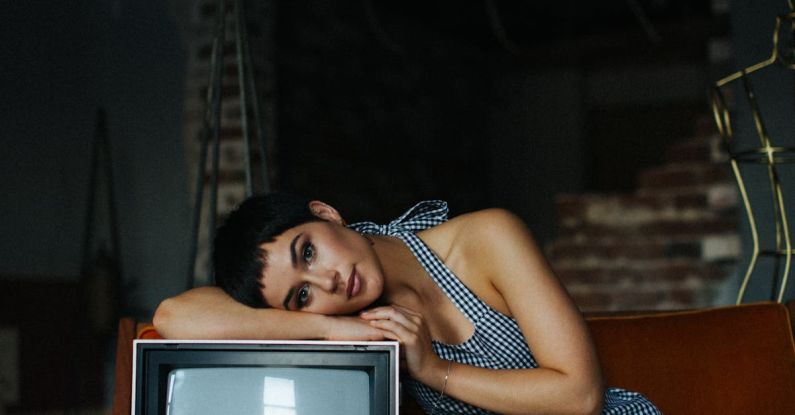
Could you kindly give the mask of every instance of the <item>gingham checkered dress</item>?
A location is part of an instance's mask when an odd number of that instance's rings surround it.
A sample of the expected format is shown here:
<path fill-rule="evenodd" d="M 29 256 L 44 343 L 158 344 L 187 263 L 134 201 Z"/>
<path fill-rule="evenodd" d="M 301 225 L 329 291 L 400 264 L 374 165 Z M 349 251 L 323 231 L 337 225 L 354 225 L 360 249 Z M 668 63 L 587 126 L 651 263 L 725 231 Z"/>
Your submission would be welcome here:
<path fill-rule="evenodd" d="M 424 243 L 415 232 L 437 225 L 447 220 L 448 207 L 445 201 L 425 201 L 416 205 L 397 219 L 386 225 L 380 225 L 370 222 L 360 222 L 349 226 L 361 233 L 394 236 L 404 241 L 431 278 L 435 281 L 460 311 L 471 321 L 475 328 L 474 334 L 463 343 L 453 345 L 432 341 L 434 353 L 444 359 L 479 367 L 498 369 L 534 368 L 538 367 L 518 325 L 515 320 L 491 308 L 467 288 Z M 409 391 L 428 413 L 443 414 L 489 414 L 492 413 L 446 396 L 439 399 L 439 393 L 419 382 L 409 379 L 406 385 Z M 651 402 L 638 393 L 610 387 L 605 394 L 603 414 L 622 414 L 659 415 L 659 411 Z"/>

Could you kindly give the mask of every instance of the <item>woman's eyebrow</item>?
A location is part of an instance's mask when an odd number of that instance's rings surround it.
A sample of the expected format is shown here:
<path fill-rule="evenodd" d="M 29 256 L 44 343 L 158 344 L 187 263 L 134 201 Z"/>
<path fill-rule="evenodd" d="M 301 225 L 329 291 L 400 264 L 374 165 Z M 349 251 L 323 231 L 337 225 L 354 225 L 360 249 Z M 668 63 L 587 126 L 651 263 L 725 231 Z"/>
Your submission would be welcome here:
<path fill-rule="evenodd" d="M 289 304 L 294 292 L 294 287 L 291 287 L 288 291 L 288 292 L 283 302 L 283 305 L 285 310 L 289 310 Z"/>
<path fill-rule="evenodd" d="M 296 247 L 297 240 L 301 237 L 302 233 L 298 233 L 293 239 L 290 244 L 290 255 L 293 268 L 297 267 L 297 258 L 295 246 Z"/>

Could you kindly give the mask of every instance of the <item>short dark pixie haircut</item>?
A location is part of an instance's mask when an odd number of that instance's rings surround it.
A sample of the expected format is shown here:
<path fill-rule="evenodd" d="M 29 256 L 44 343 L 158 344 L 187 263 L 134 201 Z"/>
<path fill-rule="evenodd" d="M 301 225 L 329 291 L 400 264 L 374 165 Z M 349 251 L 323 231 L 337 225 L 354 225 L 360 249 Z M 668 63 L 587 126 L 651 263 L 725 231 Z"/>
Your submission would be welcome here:
<path fill-rule="evenodd" d="M 256 195 L 247 199 L 234 210 L 217 230 L 214 242 L 213 260 L 215 284 L 240 303 L 257 308 L 269 308 L 261 293 L 263 285 L 260 280 L 265 264 L 264 251 L 260 248 L 261 244 L 274 241 L 277 236 L 291 228 L 308 222 L 322 220 L 313 214 L 309 208 L 309 199 L 287 193 L 272 193 L 265 195 Z"/>

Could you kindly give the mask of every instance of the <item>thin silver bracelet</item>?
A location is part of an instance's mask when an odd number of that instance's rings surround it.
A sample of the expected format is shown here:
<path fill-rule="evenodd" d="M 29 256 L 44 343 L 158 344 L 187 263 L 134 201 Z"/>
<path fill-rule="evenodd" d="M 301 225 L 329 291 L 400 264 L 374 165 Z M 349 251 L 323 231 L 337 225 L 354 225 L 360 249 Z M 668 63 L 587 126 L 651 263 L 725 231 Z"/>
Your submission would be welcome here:
<path fill-rule="evenodd" d="M 432 409 L 431 415 L 434 415 L 438 405 L 444 395 L 448 381 L 451 368 L 453 361 L 448 359 L 448 363 L 446 372 L 443 383 L 443 386 L 439 395 Z"/>

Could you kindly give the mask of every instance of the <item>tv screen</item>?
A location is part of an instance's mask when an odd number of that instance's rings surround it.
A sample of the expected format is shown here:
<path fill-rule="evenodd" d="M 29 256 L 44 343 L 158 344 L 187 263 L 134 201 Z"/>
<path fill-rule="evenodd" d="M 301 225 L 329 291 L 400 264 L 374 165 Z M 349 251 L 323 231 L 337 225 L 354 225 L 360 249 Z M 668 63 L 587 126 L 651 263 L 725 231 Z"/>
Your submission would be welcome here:
<path fill-rule="evenodd" d="M 193 415 L 218 414 L 296 415 L 321 414 L 371 415 L 398 413 L 398 347 L 396 342 L 244 341 L 169 341 L 135 340 L 134 345 L 133 414 Z"/>

